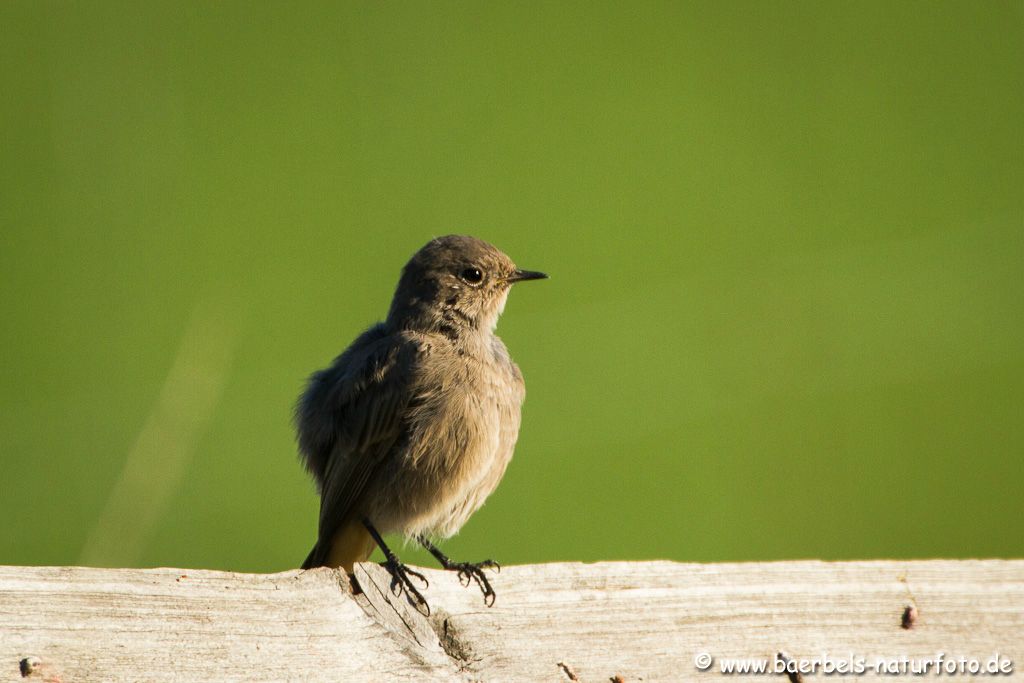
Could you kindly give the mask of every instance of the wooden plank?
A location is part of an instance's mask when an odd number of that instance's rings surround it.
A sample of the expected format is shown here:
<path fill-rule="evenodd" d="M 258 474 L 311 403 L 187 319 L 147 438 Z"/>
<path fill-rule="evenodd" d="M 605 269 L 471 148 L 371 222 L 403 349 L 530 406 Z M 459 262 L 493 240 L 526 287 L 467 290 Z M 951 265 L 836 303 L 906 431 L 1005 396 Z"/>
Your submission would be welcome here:
<path fill-rule="evenodd" d="M 342 574 L 329 570 L 259 575 L 196 570 L 0 567 L 0 680 L 117 681 L 244 681 L 453 680 L 456 669 L 447 662 L 407 647 L 366 614 L 349 594 L 349 586 Z M 39 673 L 21 679 L 20 662 L 35 657 Z"/>
<path fill-rule="evenodd" d="M 861 661 L 867 671 L 856 679 L 893 678 L 893 668 L 919 666 L 943 653 L 942 665 L 969 668 L 971 659 L 1012 667 L 1014 678 L 1024 652 L 1024 560 L 824 562 L 815 561 L 726 564 L 642 562 L 508 566 L 492 579 L 498 598 L 494 608 L 486 608 L 476 586 L 462 587 L 454 573 L 425 569 L 432 614 L 425 617 L 390 591 L 390 577 L 379 565 L 358 565 L 355 576 L 363 592 L 354 596 L 341 573 L 325 569 L 257 575 L 195 570 L 0 567 L 0 680 L 205 681 L 361 680 L 606 681 L 666 681 L 719 678 L 730 658 L 763 658 L 770 667 L 781 651 L 793 665 L 836 665 Z M 708 670 L 698 670 L 694 659 L 705 653 L 713 657 Z M 20 677 L 19 665 L 27 658 L 35 668 L 27 680 Z M 904 624 L 907 607 L 915 611 L 913 623 Z M 890 668 L 875 676 L 877 663 Z"/>

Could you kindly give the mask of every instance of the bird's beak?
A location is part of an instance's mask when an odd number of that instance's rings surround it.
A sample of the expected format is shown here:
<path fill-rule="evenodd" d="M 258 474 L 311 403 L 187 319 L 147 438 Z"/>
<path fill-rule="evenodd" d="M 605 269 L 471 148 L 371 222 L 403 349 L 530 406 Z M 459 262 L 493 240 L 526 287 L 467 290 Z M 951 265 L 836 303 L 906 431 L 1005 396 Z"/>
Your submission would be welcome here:
<path fill-rule="evenodd" d="M 506 278 L 507 282 L 512 283 L 522 281 L 544 279 L 548 279 L 548 275 L 542 272 L 521 270 L 516 270 L 511 275 Z"/>

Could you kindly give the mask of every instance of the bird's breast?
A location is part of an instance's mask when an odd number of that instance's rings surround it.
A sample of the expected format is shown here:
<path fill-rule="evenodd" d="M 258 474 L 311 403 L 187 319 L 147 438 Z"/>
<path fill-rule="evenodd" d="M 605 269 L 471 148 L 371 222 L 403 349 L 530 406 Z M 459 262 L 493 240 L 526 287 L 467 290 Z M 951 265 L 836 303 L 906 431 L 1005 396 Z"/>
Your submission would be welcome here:
<path fill-rule="evenodd" d="M 436 461 L 447 474 L 471 476 L 471 471 L 486 465 L 503 450 L 503 438 L 512 429 L 518 430 L 522 394 L 520 382 L 512 373 L 496 364 L 464 361 L 458 369 L 450 369 L 421 405 L 422 413 L 418 428 L 422 435 L 423 450 L 419 455 Z"/>
<path fill-rule="evenodd" d="M 482 503 L 498 484 L 512 456 L 520 425 L 520 408 L 524 394 L 522 381 L 517 369 L 507 358 L 458 356 L 446 359 L 436 371 L 433 379 L 424 382 L 424 390 L 410 416 L 409 433 L 399 487 L 409 491 L 415 488 L 416 494 L 406 498 L 412 504 L 407 513 L 417 521 L 406 526 L 418 533 L 451 536 Z"/>

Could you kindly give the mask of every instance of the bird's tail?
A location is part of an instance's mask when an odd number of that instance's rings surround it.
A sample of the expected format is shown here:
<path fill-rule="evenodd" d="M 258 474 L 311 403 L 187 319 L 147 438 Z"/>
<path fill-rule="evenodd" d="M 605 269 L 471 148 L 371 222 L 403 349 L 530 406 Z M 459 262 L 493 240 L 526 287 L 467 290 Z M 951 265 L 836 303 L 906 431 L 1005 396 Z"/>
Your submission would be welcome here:
<path fill-rule="evenodd" d="M 308 569 L 321 566 L 338 567 L 344 568 L 348 573 L 352 573 L 354 563 L 366 561 L 371 555 L 376 547 L 376 543 L 361 522 L 350 522 L 342 525 L 326 544 L 322 538 L 314 546 L 302 565 L 302 569 Z"/>

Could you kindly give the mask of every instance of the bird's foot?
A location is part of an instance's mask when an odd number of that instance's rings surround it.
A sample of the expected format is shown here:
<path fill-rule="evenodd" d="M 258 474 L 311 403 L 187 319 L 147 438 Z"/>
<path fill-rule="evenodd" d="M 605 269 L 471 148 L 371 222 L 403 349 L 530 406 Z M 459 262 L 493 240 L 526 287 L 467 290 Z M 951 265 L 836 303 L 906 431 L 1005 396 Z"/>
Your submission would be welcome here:
<path fill-rule="evenodd" d="M 394 595 L 399 596 L 404 592 L 407 598 L 418 611 L 423 607 L 426 615 L 430 616 L 430 609 L 424 597 L 413 583 L 410 577 L 414 577 L 421 581 L 425 589 L 429 586 L 429 582 L 423 574 L 408 567 L 392 555 L 383 564 L 392 576 L 391 589 Z"/>
<path fill-rule="evenodd" d="M 462 586 L 468 586 L 471 580 L 476 582 L 483 594 L 485 604 L 489 607 L 494 605 L 496 595 L 486 575 L 483 570 L 490 568 L 500 572 L 500 566 L 497 562 L 488 559 L 477 563 L 461 562 L 449 562 L 444 565 L 445 570 L 456 571 Z"/>
<path fill-rule="evenodd" d="M 438 548 L 426 536 L 420 536 L 416 539 L 439 561 L 444 569 L 457 572 L 460 582 L 467 587 L 472 579 L 476 583 L 483 593 L 485 605 L 489 607 L 494 605 L 496 595 L 488 579 L 483 570 L 487 568 L 492 568 L 500 572 L 500 566 L 497 562 L 488 559 L 477 563 L 461 562 L 454 562 Z"/>

